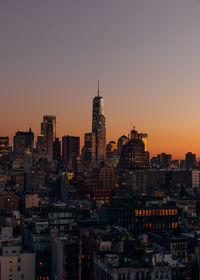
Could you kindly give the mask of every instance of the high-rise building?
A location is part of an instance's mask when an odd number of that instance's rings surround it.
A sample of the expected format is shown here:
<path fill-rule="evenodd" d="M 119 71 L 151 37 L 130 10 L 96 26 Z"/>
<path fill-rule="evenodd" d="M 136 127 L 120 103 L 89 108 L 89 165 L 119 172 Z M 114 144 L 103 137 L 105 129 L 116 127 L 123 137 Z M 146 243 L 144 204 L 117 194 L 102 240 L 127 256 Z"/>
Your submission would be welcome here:
<path fill-rule="evenodd" d="M 186 169 L 191 169 L 195 168 L 196 164 L 196 154 L 191 154 L 193 153 L 189 152 L 185 155 L 185 165 Z"/>
<path fill-rule="evenodd" d="M 44 135 L 38 135 L 37 137 L 36 148 L 40 155 L 44 155 L 46 152 L 46 148 Z"/>
<path fill-rule="evenodd" d="M 55 116 L 51 116 L 47 115 L 43 117 L 43 125 L 41 125 L 41 130 L 43 133 L 45 139 L 46 153 L 48 156 L 49 160 L 52 160 L 53 158 L 53 142 L 55 141 L 56 135 L 56 118 Z"/>
<path fill-rule="evenodd" d="M 106 135 L 105 118 L 103 110 L 103 106 L 104 102 L 102 97 L 98 94 L 100 94 L 99 87 L 99 82 L 98 85 L 98 92 L 97 90 L 98 95 L 93 98 L 93 107 L 92 126 L 92 132 L 95 133 L 96 137 L 95 160 L 101 160 L 105 159 L 106 151 Z"/>
<path fill-rule="evenodd" d="M 145 146 L 145 150 L 147 153 L 148 149 L 148 134 L 146 133 L 138 133 L 138 138 L 142 140 L 144 142 Z"/>
<path fill-rule="evenodd" d="M 8 155 L 9 151 L 9 137 L 0 137 L 0 157 L 2 157 Z"/>
<path fill-rule="evenodd" d="M 124 135 L 122 136 L 118 139 L 117 146 L 118 155 L 122 154 L 121 153 L 121 150 L 123 146 L 127 144 L 129 140 L 127 136 Z"/>
<path fill-rule="evenodd" d="M 28 132 L 18 131 L 14 137 L 14 149 L 15 159 L 18 160 L 24 160 L 25 155 L 25 151 L 28 149 L 32 150 L 34 146 L 34 134 L 31 130 L 31 127 L 30 130 Z"/>
<path fill-rule="evenodd" d="M 84 137 L 84 141 L 83 156 L 82 154 L 83 158 L 83 161 L 86 163 L 90 163 L 95 159 L 96 143 L 96 134 L 94 133 L 85 133 Z"/>
<path fill-rule="evenodd" d="M 61 157 L 61 140 L 60 142 L 59 138 L 55 138 L 55 141 L 53 143 L 53 160 L 60 161 Z"/>
<path fill-rule="evenodd" d="M 71 136 L 67 135 L 62 137 L 62 158 L 65 164 L 68 165 L 70 161 L 75 160 L 76 158 L 80 153 L 80 137 Z"/>
<path fill-rule="evenodd" d="M 128 143 L 122 146 L 120 158 L 119 163 L 119 168 L 126 169 L 143 169 L 148 167 L 149 165 L 149 153 L 145 151 L 145 145 L 143 141 L 138 137 L 138 134 L 136 130 L 131 130 L 131 138 L 128 142 Z"/>

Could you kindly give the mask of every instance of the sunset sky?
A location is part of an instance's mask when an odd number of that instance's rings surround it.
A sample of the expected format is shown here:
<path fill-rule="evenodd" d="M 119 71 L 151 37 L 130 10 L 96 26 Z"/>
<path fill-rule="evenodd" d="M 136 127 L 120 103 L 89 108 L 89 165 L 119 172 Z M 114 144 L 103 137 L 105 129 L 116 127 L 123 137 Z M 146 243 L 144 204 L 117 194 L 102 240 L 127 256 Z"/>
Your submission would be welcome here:
<path fill-rule="evenodd" d="M 104 98 L 107 134 L 107 141 L 116 140 L 123 134 L 128 134 L 131 128 L 130 121 L 134 124 L 137 130 L 148 133 L 149 139 L 149 149 L 151 156 L 161 152 L 172 153 L 174 158 L 183 158 L 186 152 L 190 151 L 200 156 L 200 0 L 19 0 L 15 1 L 7 0 L 0 0 L 0 94 L 1 98 L 0 121 L 0 136 L 8 136 L 12 138 L 17 130 L 27 130 L 30 126 L 36 135 L 40 132 L 40 123 L 44 114 L 56 115 L 57 121 L 57 137 L 66 134 L 83 137 L 84 133 L 91 131 L 92 100 L 97 90 L 97 80 L 100 79 L 100 88 L 101 94 Z"/>

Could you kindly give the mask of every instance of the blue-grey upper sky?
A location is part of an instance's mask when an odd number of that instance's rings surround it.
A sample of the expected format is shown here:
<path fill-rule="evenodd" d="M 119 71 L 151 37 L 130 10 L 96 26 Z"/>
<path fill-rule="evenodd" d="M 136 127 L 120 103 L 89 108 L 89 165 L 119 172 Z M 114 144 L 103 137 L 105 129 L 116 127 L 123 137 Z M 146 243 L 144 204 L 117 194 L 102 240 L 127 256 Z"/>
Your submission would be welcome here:
<path fill-rule="evenodd" d="M 57 133 L 59 137 L 65 134 L 81 135 L 91 130 L 91 120 L 92 98 L 96 94 L 97 80 L 100 79 L 101 92 L 105 99 L 105 112 L 107 119 L 107 140 L 116 139 L 120 136 L 130 131 L 130 120 L 136 125 L 136 129 L 149 133 L 150 151 L 153 154 L 165 151 L 173 153 L 176 157 L 181 157 L 188 151 L 199 153 L 200 133 L 200 115 L 199 111 L 200 97 L 199 93 L 200 89 L 200 0 L 194 0 L 44 0 L 1 0 L 0 5 L 0 84 L 1 103 L 0 118 L 1 135 L 13 136 L 16 130 L 32 127 L 35 133 L 39 133 L 39 124 L 44 114 L 55 114 L 57 118 Z"/>

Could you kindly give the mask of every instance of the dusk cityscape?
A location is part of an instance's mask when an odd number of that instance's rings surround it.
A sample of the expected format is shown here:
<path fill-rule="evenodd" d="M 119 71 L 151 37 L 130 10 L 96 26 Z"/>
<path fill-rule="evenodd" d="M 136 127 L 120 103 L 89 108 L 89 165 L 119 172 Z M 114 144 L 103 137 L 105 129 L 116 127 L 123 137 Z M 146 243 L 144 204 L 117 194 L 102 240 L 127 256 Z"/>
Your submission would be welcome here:
<path fill-rule="evenodd" d="M 83 0 L 28 0 L 8 1 L 0 0 L 0 59 L 1 63 L 0 80 L 1 105 L 0 132 L 0 280 L 192 280 L 200 280 L 200 134 L 199 130 L 200 116 L 199 112 L 200 96 L 199 91 L 200 55 L 200 2 L 196 0 L 103 0 L 99 1 Z"/>

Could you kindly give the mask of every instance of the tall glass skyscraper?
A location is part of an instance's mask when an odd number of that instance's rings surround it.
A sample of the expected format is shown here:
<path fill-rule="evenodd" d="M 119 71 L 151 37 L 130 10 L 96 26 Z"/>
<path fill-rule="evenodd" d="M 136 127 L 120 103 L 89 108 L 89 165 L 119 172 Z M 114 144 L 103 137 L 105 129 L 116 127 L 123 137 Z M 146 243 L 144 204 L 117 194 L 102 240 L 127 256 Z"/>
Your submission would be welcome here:
<path fill-rule="evenodd" d="M 106 135 L 105 118 L 103 110 L 104 101 L 102 97 L 99 94 L 100 93 L 99 88 L 99 81 L 98 84 L 98 89 L 97 93 L 98 93 L 93 99 L 93 107 L 92 126 L 92 132 L 95 133 L 96 137 L 95 146 L 95 159 L 97 160 L 101 160 L 105 159 L 106 151 Z"/>

